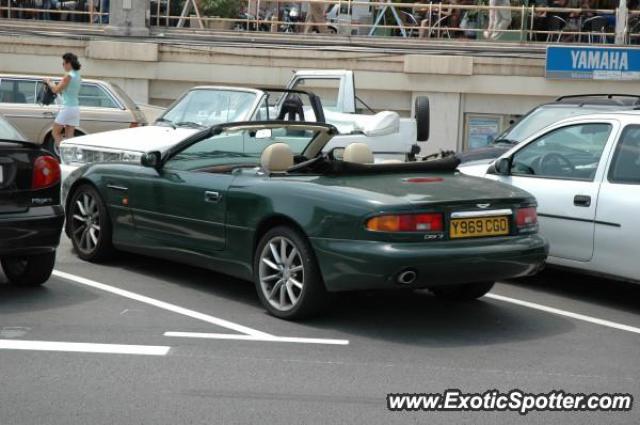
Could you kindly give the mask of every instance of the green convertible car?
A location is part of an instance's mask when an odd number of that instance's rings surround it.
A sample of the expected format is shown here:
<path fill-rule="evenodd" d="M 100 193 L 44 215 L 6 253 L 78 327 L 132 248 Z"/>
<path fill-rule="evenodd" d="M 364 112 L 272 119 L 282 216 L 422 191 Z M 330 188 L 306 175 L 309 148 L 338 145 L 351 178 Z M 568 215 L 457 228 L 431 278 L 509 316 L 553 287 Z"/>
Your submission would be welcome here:
<path fill-rule="evenodd" d="M 538 231 L 535 199 L 529 194 L 511 186 L 459 174 L 455 157 L 420 162 L 375 164 L 368 146 L 357 142 L 342 149 L 327 149 L 337 130 L 328 124 L 271 121 L 224 124 L 204 130 L 166 151 L 144 152 L 140 163 L 97 163 L 77 170 L 65 181 L 66 229 L 80 258 L 90 261 L 104 260 L 115 249 L 140 253 L 200 266 L 254 282 L 261 301 L 272 315 L 292 320 L 319 311 L 329 292 L 353 290 L 397 288 L 429 288 L 435 295 L 450 299 L 474 299 L 488 292 L 496 280 L 533 274 L 543 266 L 549 248 Z"/>

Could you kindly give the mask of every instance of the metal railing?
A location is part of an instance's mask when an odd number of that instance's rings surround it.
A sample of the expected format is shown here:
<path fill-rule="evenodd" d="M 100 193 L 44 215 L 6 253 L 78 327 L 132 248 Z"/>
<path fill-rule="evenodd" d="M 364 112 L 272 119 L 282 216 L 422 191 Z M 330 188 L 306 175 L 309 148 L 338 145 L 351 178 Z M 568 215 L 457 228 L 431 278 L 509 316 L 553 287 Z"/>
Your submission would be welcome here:
<path fill-rule="evenodd" d="M 153 27 L 176 28 L 203 31 L 235 31 L 305 33 L 311 32 L 334 33 L 345 36 L 362 36 L 455 39 L 484 39 L 511 42 L 563 42 L 640 44 L 640 10 L 635 10 L 621 14 L 618 9 L 595 9 L 540 7 L 534 5 L 504 6 L 471 5 L 382 0 L 300 0 L 293 2 L 274 0 L 238 0 L 238 16 L 209 16 L 197 7 L 198 0 L 151 0 L 149 25 Z M 33 19 L 104 24 L 109 22 L 108 2 L 103 0 L 0 0 L 0 19 Z M 308 20 L 311 9 L 320 9 L 320 16 L 313 21 Z"/>
<path fill-rule="evenodd" d="M 101 0 L 0 0 L 0 19 L 26 19 L 48 21 L 53 21 L 74 22 L 96 24 L 105 24 L 109 22 L 109 17 L 108 2 Z"/>
<path fill-rule="evenodd" d="M 462 5 L 442 3 L 431 3 L 393 2 L 386 0 L 301 0 L 293 2 L 258 0 L 243 0 L 243 13 L 238 16 L 218 17 L 195 13 L 177 13 L 179 8 L 172 9 L 171 5 L 182 4 L 181 0 L 157 0 L 152 2 L 151 25 L 162 27 L 188 27 L 196 30 L 291 32 L 305 32 L 312 29 L 318 32 L 332 32 L 344 35 L 397 36 L 419 38 L 458 38 L 518 41 L 613 43 L 616 37 L 616 25 L 617 9 L 594 9 L 523 6 Z M 631 11 L 626 17 L 624 41 L 640 42 L 640 11 Z M 319 4 L 326 12 L 326 19 L 310 23 L 305 21 L 302 9 L 308 10 Z M 298 11 L 292 19 L 294 6 Z M 354 11 L 359 9 L 361 13 L 356 17 Z"/>

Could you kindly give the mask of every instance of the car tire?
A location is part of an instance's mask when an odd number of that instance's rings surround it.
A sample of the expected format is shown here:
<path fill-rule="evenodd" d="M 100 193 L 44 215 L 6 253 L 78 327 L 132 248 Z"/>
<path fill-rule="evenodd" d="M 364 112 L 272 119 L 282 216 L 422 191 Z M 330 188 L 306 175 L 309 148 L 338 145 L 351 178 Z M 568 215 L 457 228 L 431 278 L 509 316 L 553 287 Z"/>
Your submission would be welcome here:
<path fill-rule="evenodd" d="M 417 141 L 421 142 L 425 142 L 429 139 L 430 129 L 430 107 L 429 98 L 425 96 L 417 96 L 415 100 L 415 115 L 417 135 Z"/>
<path fill-rule="evenodd" d="M 309 317 L 319 312 L 325 305 L 328 297 L 316 259 L 311 246 L 306 237 L 296 230 L 288 226 L 278 226 L 266 232 L 259 242 L 254 255 L 254 282 L 261 302 L 271 315 L 288 320 L 296 320 Z"/>
<path fill-rule="evenodd" d="M 66 219 L 69 237 L 78 256 L 85 261 L 98 262 L 108 259 L 113 253 L 114 249 L 112 243 L 112 224 L 105 204 L 96 188 L 89 184 L 81 184 L 72 194 L 66 210 Z"/>
<path fill-rule="evenodd" d="M 478 299 L 488 293 L 494 286 L 495 282 L 477 282 L 471 283 L 435 287 L 430 289 L 432 293 L 441 298 L 456 301 L 461 301 Z"/>
<path fill-rule="evenodd" d="M 23 286 L 38 286 L 44 284 L 49 278 L 54 268 L 56 255 L 55 251 L 41 254 L 23 256 L 7 257 L 0 260 L 5 275 L 11 283 Z"/>

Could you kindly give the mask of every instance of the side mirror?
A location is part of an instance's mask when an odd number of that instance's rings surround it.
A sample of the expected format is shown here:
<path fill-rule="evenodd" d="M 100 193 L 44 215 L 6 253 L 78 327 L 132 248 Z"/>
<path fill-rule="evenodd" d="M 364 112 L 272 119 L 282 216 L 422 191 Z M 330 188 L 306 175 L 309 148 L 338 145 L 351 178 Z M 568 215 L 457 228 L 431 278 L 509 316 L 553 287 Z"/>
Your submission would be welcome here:
<path fill-rule="evenodd" d="M 157 169 L 156 170 L 160 168 L 161 164 L 161 153 L 158 151 L 153 151 L 148 153 L 143 154 L 141 158 L 141 166 Z"/>
<path fill-rule="evenodd" d="M 490 174 L 505 175 L 511 175 L 512 160 L 509 156 L 504 158 L 499 158 L 492 164 L 487 172 Z"/>

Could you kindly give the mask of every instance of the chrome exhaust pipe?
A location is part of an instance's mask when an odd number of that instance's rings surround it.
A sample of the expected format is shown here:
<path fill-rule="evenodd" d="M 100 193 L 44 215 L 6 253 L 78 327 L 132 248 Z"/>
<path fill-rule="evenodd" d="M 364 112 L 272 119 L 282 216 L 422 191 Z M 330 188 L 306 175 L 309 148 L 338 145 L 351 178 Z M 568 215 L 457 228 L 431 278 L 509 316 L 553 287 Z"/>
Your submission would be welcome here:
<path fill-rule="evenodd" d="M 415 271 L 411 270 L 405 270 L 399 274 L 397 278 L 397 282 L 400 284 L 407 285 L 414 283 L 417 278 L 417 274 Z"/>

